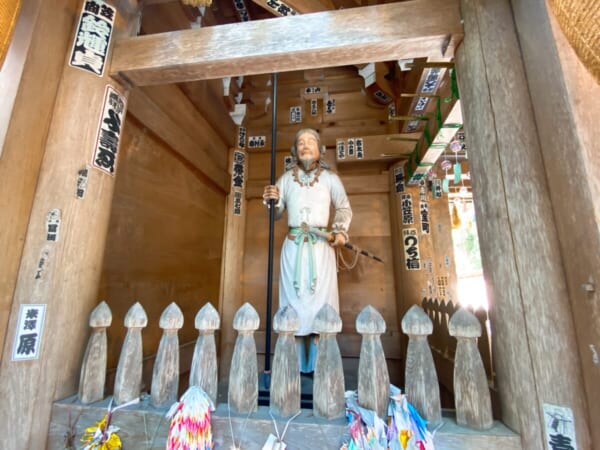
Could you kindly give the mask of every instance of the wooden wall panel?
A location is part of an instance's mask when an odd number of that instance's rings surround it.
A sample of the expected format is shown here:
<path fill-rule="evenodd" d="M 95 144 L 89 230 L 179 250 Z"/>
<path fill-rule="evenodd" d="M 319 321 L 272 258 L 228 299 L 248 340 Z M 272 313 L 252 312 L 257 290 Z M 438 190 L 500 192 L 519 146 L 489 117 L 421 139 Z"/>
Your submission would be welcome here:
<path fill-rule="evenodd" d="M 185 316 L 184 326 L 180 331 L 180 343 L 196 340 L 197 334 L 194 325 L 195 315 L 208 299 L 217 307 L 219 295 L 221 257 L 224 225 L 225 196 L 213 188 L 206 186 L 188 166 L 180 162 L 176 154 L 133 120 L 128 121 L 119 163 L 119 176 L 116 183 L 102 274 L 99 298 L 107 301 L 113 313 L 113 324 L 108 331 L 109 339 L 109 367 L 116 367 L 125 331 L 122 321 L 127 311 L 135 301 L 140 301 L 149 317 L 148 326 L 143 334 L 144 355 L 155 354 L 162 331 L 158 326 L 159 315 L 173 301 L 179 305 Z"/>

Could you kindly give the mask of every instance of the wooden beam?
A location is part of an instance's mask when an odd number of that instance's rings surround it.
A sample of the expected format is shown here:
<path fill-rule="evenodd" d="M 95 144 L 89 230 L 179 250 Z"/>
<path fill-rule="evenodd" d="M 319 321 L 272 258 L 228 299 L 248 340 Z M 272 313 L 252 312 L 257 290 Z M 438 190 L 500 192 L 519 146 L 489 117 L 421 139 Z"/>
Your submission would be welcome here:
<path fill-rule="evenodd" d="M 452 56 L 453 48 L 448 48 L 448 42 L 461 40 L 463 33 L 457 0 L 417 0 L 404 2 L 286 17 L 277 20 L 255 21 L 123 39 L 116 43 L 110 71 L 112 76 L 121 76 L 136 85 L 163 84 L 238 75 L 258 74 L 428 56 L 433 59 Z"/>
<path fill-rule="evenodd" d="M 235 125 L 229 114 L 229 110 L 223 100 L 223 87 L 221 79 L 216 79 L 197 82 L 179 84 L 180 88 L 194 105 L 197 110 L 206 120 L 219 135 L 221 139 L 227 147 L 233 147 L 235 134 L 237 130 Z"/>

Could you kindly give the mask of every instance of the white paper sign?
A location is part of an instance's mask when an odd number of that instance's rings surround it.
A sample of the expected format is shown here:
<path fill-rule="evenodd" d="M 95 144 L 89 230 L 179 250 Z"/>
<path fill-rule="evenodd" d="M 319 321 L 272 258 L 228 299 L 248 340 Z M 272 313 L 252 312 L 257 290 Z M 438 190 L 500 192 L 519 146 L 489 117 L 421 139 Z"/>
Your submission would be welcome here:
<path fill-rule="evenodd" d="M 12 355 L 12 361 L 18 361 L 38 359 L 45 314 L 46 304 L 22 304 L 20 308 L 18 321 Z"/>
<path fill-rule="evenodd" d="M 418 244 L 418 236 L 416 228 L 402 229 L 403 241 L 405 253 L 405 268 L 408 270 L 421 270 L 421 266 L 420 255 Z"/>
<path fill-rule="evenodd" d="M 100 0 L 88 0 L 83 3 L 83 7 L 72 48 L 69 63 L 70 66 L 90 72 L 98 76 L 102 76 L 109 47 L 116 12 L 116 8 L 113 7 Z"/>
<path fill-rule="evenodd" d="M 107 84 L 103 105 L 92 161 L 92 166 L 110 175 L 114 176 L 116 169 L 117 155 L 120 139 L 120 132 L 124 119 L 126 102 L 124 97 L 117 90 L 111 86 Z"/>
<path fill-rule="evenodd" d="M 545 426 L 545 432 L 548 450 L 577 450 L 574 421 L 572 410 L 569 408 L 544 403 L 543 406 Z"/>

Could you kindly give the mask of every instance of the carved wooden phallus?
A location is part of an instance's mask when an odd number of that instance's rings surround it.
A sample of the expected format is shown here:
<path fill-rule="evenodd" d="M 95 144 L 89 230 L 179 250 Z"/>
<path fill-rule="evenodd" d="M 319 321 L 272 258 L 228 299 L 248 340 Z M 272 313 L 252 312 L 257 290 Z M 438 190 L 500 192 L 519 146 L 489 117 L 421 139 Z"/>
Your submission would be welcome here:
<path fill-rule="evenodd" d="M 198 312 L 195 318 L 195 327 L 200 332 L 196 342 L 191 368 L 189 384 L 199 386 L 208 394 L 214 404 L 217 404 L 218 370 L 216 347 L 214 333 L 220 326 L 220 318 L 217 311 L 210 302 L 207 302 Z"/>
<path fill-rule="evenodd" d="M 482 334 L 481 326 L 476 316 L 465 308 L 460 308 L 451 318 L 449 322 L 449 329 L 450 335 L 456 337 L 458 343 L 455 357 L 454 372 L 454 389 L 456 413 L 456 419 L 458 424 L 481 430 L 490 428 L 493 424 L 493 420 L 490 395 L 484 366 L 477 345 L 477 340 Z"/>
<path fill-rule="evenodd" d="M 342 331 L 342 322 L 340 316 L 331 305 L 327 304 L 320 309 L 314 321 L 314 327 L 320 334 L 318 346 L 313 389 L 313 412 L 315 416 L 332 419 L 342 416 L 345 411 L 344 388 L 344 375 L 341 355 L 336 338 L 336 334 Z"/>
<path fill-rule="evenodd" d="M 405 388 L 408 401 L 412 403 L 422 416 L 433 426 L 437 425 L 441 420 L 441 407 L 439 385 L 431 351 L 427 341 L 427 336 L 433 333 L 433 323 L 426 313 L 417 305 L 413 305 L 404 316 L 401 322 L 402 331 L 410 337 L 407 351 L 405 375 Z"/>
<path fill-rule="evenodd" d="M 183 325 L 184 319 L 182 311 L 175 303 L 171 303 L 163 312 L 160 318 L 159 325 L 164 331 L 160 341 L 156 359 L 153 370 L 151 390 L 151 403 L 157 407 L 169 405 L 177 401 L 177 397 L 179 381 L 179 348 L 178 331 Z"/>
<path fill-rule="evenodd" d="M 131 401 L 139 396 L 142 382 L 142 339 L 141 332 L 147 325 L 147 316 L 144 309 L 138 301 L 129 310 L 125 317 L 125 326 L 128 330 L 124 340 L 117 368 L 113 395 L 115 404 L 118 405 Z"/>
<path fill-rule="evenodd" d="M 104 389 L 106 376 L 107 358 L 107 341 L 106 328 L 110 326 L 112 322 L 112 315 L 110 309 L 104 300 L 91 312 L 89 324 L 92 330 L 85 353 L 81 370 L 78 397 L 82 403 L 90 403 L 104 399 Z"/>
<path fill-rule="evenodd" d="M 299 318 L 294 308 L 288 305 L 278 310 L 274 318 L 273 329 L 279 334 L 274 353 L 270 391 L 270 407 L 273 412 L 283 417 L 295 415 L 300 409 L 300 398 L 301 386 L 297 352 L 295 342 L 294 332 L 299 328 Z"/>
<path fill-rule="evenodd" d="M 238 413 L 249 413 L 255 411 L 258 405 L 258 367 L 254 334 L 259 326 L 260 320 L 257 312 L 252 305 L 246 302 L 235 314 L 233 324 L 234 329 L 238 331 L 230 369 L 228 399 L 231 409 Z"/>
<path fill-rule="evenodd" d="M 358 403 L 365 408 L 373 410 L 382 418 L 386 417 L 389 397 L 389 375 L 380 337 L 386 330 L 386 324 L 380 313 L 373 306 L 369 305 L 358 314 L 356 321 L 356 331 L 362 335 L 358 374 Z"/>

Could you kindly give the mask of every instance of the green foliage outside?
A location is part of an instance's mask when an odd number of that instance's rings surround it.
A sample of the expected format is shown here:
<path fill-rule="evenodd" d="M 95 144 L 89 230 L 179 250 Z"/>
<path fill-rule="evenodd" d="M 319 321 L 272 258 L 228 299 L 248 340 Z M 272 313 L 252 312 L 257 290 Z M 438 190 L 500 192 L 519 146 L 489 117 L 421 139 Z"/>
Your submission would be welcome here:
<path fill-rule="evenodd" d="M 479 243 L 473 207 L 473 203 L 469 202 L 458 207 L 461 226 L 452 230 L 452 237 L 454 245 L 455 259 L 458 278 L 469 276 L 482 273 L 482 269 Z"/>

